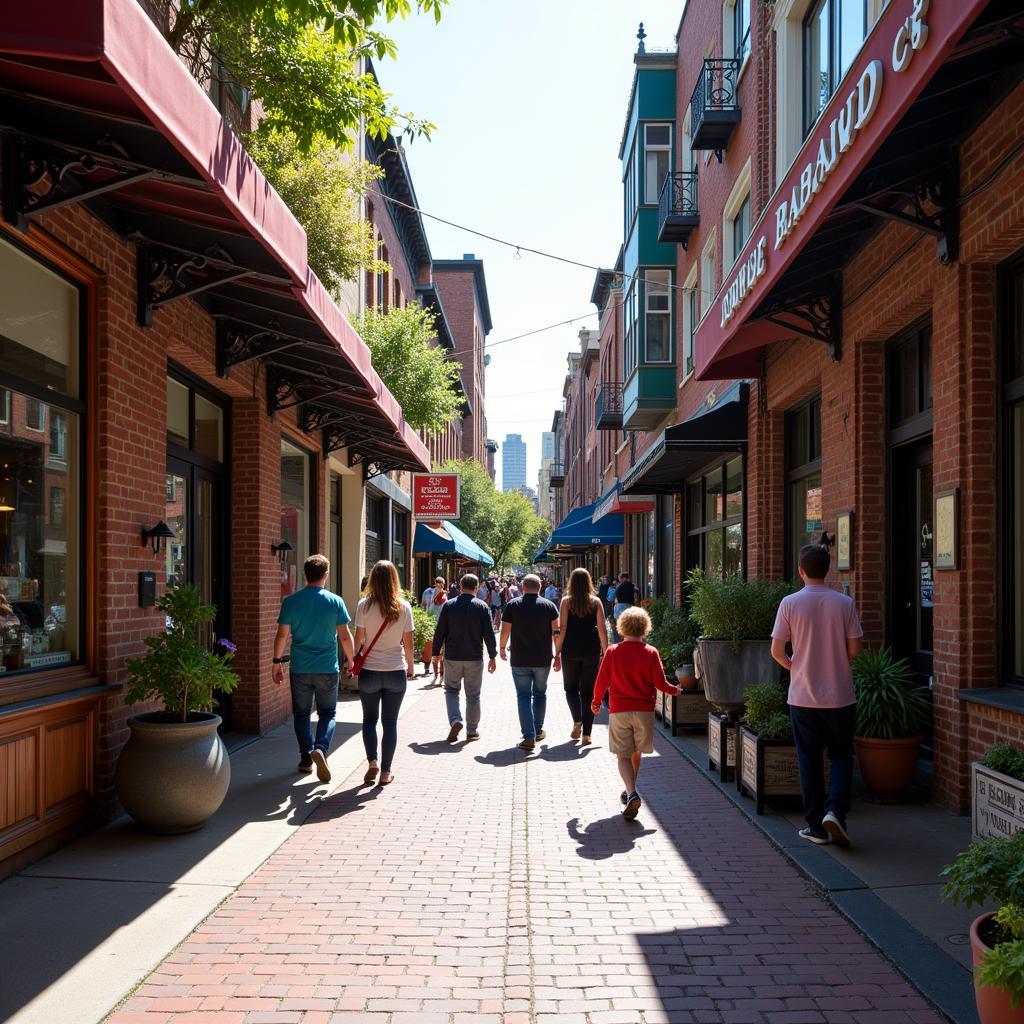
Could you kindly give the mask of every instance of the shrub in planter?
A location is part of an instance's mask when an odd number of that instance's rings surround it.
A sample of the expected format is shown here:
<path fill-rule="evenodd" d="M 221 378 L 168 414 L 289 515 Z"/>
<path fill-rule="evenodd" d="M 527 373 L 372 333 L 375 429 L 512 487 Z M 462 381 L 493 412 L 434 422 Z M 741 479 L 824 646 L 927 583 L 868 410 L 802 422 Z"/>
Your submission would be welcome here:
<path fill-rule="evenodd" d="M 781 669 L 770 655 L 771 632 L 779 605 L 784 597 L 794 589 L 788 581 L 748 580 L 733 573 L 721 579 L 695 568 L 687 577 L 687 593 L 691 617 L 700 632 L 699 646 L 704 690 L 710 702 L 730 713 L 742 708 L 746 689 L 757 682 L 780 680 Z"/>
<path fill-rule="evenodd" d="M 973 922 L 970 933 L 974 963 L 974 983 L 979 1016 L 983 1024 L 1024 1024 L 1024 830 L 1009 837 L 993 838 L 975 842 L 941 873 L 947 880 L 943 893 L 944 897 L 969 907 L 995 903 L 1000 905 L 996 912 L 982 915 Z"/>
<path fill-rule="evenodd" d="M 199 639 L 200 626 L 215 619 L 216 607 L 202 602 L 195 586 L 172 588 L 156 603 L 168 622 L 165 632 L 146 638 L 147 655 L 129 663 L 128 703 L 162 700 L 163 710 L 135 716 L 128 721 L 132 733 L 119 758 L 115 778 L 118 796 L 125 810 L 144 828 L 164 834 L 197 830 L 222 804 L 230 781 L 230 759 L 217 731 L 222 719 L 212 711 L 215 692 L 231 693 L 240 681 L 230 666 L 236 648 L 229 640 L 220 640 L 213 651 Z"/>
<path fill-rule="evenodd" d="M 432 645 L 437 619 L 425 610 L 413 605 L 413 639 L 414 655 L 420 658 L 424 664 L 429 664 L 432 654 Z"/>
<path fill-rule="evenodd" d="M 888 648 L 877 651 L 867 648 L 851 664 L 857 700 L 856 711 L 855 740 L 861 773 L 867 786 L 878 795 L 893 798 L 902 796 L 912 783 L 919 748 L 930 713 L 928 690 L 917 682 L 906 659 L 896 659 Z"/>
<path fill-rule="evenodd" d="M 668 677 L 677 679 L 685 689 L 696 689 L 696 682 L 693 671 L 693 653 L 697 638 L 695 626 L 686 610 L 682 608 L 669 605 L 660 611 L 658 625 L 652 631 L 647 641 L 658 650 Z M 680 676 L 679 669 L 689 669 Z"/>
<path fill-rule="evenodd" d="M 1019 781 L 1024 781 L 1024 750 L 1018 749 L 1009 744 L 996 744 L 987 750 L 981 761 L 985 767 Z"/>

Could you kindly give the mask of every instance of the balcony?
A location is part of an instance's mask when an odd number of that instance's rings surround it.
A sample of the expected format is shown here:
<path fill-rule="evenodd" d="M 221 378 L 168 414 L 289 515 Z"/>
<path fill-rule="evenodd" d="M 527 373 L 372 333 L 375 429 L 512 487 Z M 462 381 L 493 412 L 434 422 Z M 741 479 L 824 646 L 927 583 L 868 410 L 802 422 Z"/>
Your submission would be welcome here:
<path fill-rule="evenodd" d="M 691 147 L 695 150 L 713 150 L 719 159 L 740 119 L 740 109 L 738 105 L 737 84 L 741 62 L 735 58 L 705 58 L 702 69 L 690 101 L 692 138 Z"/>
<path fill-rule="evenodd" d="M 659 225 L 658 242 L 663 243 L 679 243 L 686 249 L 689 237 L 693 230 L 699 226 L 699 216 L 697 202 L 697 171 L 680 171 L 667 175 L 659 199 Z"/>
<path fill-rule="evenodd" d="M 618 382 L 603 382 L 598 392 L 595 405 L 595 427 L 600 430 L 621 430 L 623 421 L 622 416 L 622 384 Z"/>
<path fill-rule="evenodd" d="M 556 462 L 552 464 L 549 477 L 549 486 L 553 488 L 563 488 L 565 483 L 564 466 L 561 462 Z"/>

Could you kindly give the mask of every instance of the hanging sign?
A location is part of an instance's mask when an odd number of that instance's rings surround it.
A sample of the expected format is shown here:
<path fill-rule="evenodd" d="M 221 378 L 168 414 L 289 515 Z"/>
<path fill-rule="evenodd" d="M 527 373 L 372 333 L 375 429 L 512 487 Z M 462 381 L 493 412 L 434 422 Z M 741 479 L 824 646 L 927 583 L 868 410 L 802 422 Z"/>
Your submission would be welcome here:
<path fill-rule="evenodd" d="M 412 490 L 413 514 L 417 521 L 459 520 L 461 514 L 460 501 L 460 476 L 456 473 L 445 473 L 433 474 L 419 473 L 413 475 Z"/>

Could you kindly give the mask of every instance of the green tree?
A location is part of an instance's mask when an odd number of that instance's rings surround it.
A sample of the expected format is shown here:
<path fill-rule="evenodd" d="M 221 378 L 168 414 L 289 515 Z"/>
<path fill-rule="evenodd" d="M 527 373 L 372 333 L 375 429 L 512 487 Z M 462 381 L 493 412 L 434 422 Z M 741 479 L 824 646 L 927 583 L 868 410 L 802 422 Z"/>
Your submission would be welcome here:
<path fill-rule="evenodd" d="M 413 304 L 383 313 L 376 309 L 368 309 L 362 317 L 354 316 L 352 322 L 370 349 L 373 367 L 401 406 L 407 422 L 415 428 L 437 433 L 460 414 L 463 400 L 456 390 L 460 364 L 448 359 L 444 350 L 430 343 L 436 336 L 435 315 Z"/>
<path fill-rule="evenodd" d="M 372 183 L 382 177 L 383 171 L 375 165 L 351 160 L 336 146 L 318 135 L 307 154 L 302 151 L 295 133 L 286 128 L 272 128 L 262 125 L 247 140 L 248 149 L 270 182 L 303 226 L 307 235 L 309 264 L 328 289 L 336 295 L 343 282 L 355 279 L 361 267 L 373 274 L 387 270 L 389 265 L 376 258 L 372 225 L 359 217 L 358 200 L 367 194 Z"/>
<path fill-rule="evenodd" d="M 431 133 L 431 123 L 399 110 L 365 67 L 364 58 L 396 57 L 395 42 L 373 25 L 406 17 L 414 10 L 430 13 L 439 21 L 446 0 L 277 0 L 182 0 L 173 6 L 164 36 L 202 85 L 217 80 L 223 87 L 247 92 L 269 128 L 293 131 L 301 150 L 308 153 L 318 136 L 343 149 L 349 148 L 361 130 L 381 138 L 397 127 L 414 137 Z"/>

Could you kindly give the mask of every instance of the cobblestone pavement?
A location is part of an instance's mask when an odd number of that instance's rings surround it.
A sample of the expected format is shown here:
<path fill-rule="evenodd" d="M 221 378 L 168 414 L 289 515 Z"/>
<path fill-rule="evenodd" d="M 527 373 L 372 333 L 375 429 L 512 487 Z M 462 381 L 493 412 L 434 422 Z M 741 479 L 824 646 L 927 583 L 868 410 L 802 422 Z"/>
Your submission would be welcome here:
<path fill-rule="evenodd" d="M 581 749 L 567 739 L 571 725 L 558 675 L 549 691 L 548 737 L 531 757 L 519 750 L 513 685 L 506 665 L 485 682 L 481 741 L 448 746 L 442 691 L 427 691 L 401 720 L 395 783 L 386 789 L 363 787 L 361 769 L 340 784 L 317 812 L 146 980 L 109 1022 L 113 1024 L 556 1024 L 653 1024 L 657 1022 L 754 1024 L 938 1024 L 943 1020 L 871 945 L 821 899 L 795 869 L 662 739 L 641 772 L 644 807 L 634 824 L 621 819 L 615 759 L 607 753 L 605 725 L 596 726 L 594 746 Z"/>

